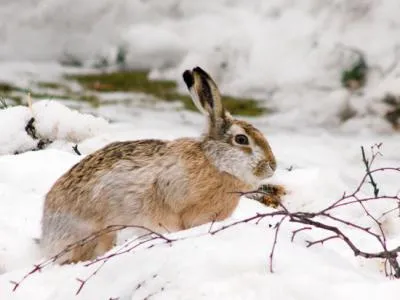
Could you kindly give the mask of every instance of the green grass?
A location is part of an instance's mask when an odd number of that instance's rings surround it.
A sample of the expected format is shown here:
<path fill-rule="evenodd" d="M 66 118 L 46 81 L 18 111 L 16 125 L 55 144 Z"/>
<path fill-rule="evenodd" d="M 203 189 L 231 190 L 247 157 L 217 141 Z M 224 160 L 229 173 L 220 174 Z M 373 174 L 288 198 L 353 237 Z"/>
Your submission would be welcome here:
<path fill-rule="evenodd" d="M 3 100 L 2 99 L 4 105 L 1 107 L 6 108 L 5 104 L 6 100 L 5 99 L 9 99 L 13 101 L 15 103 L 10 104 L 11 106 L 14 105 L 18 105 L 22 103 L 22 97 L 19 95 L 14 93 L 19 93 L 23 90 L 9 83 L 5 82 L 0 82 L 0 98 L 4 99 Z"/>
<path fill-rule="evenodd" d="M 178 101 L 182 103 L 184 109 L 194 111 L 198 111 L 188 94 L 179 94 L 177 91 L 177 82 L 168 80 L 149 80 L 147 71 L 135 70 L 137 71 L 122 71 L 106 73 L 66 75 L 64 79 L 76 81 L 83 87 L 83 91 L 77 92 L 72 91 L 67 84 L 63 83 L 42 81 L 33 84 L 37 87 L 31 90 L 23 88 L 4 82 L 0 82 L 0 96 L 10 99 L 16 104 L 21 104 L 24 96 L 29 92 L 33 99 L 48 99 L 71 100 L 86 102 L 97 108 L 100 104 L 100 99 L 92 92 L 130 92 L 141 93 L 153 96 L 156 101 L 164 101 L 169 102 Z M 250 98 L 238 98 L 230 96 L 223 96 L 223 102 L 228 111 L 235 115 L 250 116 L 259 116 L 270 111 L 261 106 L 259 102 Z M 53 93 L 51 90 L 57 90 Z"/>
<path fill-rule="evenodd" d="M 368 66 L 366 61 L 363 55 L 360 54 L 358 59 L 354 62 L 352 66 L 347 69 L 343 70 L 341 76 L 341 82 L 342 86 L 347 88 L 350 89 L 357 89 L 363 87 L 366 83 L 368 72 Z"/>
<path fill-rule="evenodd" d="M 43 81 L 45 82 L 37 82 L 36 85 L 40 88 L 45 89 L 49 89 L 66 90 L 70 90 L 69 87 L 68 87 L 63 84 L 56 82 L 49 82 Z"/>
<path fill-rule="evenodd" d="M 0 94 L 4 94 L 9 93 L 15 90 L 16 88 L 11 84 L 4 82 L 0 82 Z"/>
<path fill-rule="evenodd" d="M 181 101 L 185 109 L 197 111 L 191 100 L 190 96 L 177 93 L 177 85 L 175 81 L 165 80 L 149 80 L 147 71 L 134 70 L 132 71 L 122 71 L 107 73 L 88 74 L 66 75 L 66 79 L 77 81 L 84 89 L 102 92 L 131 92 L 142 93 L 154 96 L 160 101 L 168 101 L 166 102 Z M 259 102 L 253 99 L 245 98 L 238 98 L 230 96 L 223 96 L 224 104 L 228 111 L 235 115 L 252 116 L 258 116 L 269 111 L 265 108 L 260 106 Z"/>
<path fill-rule="evenodd" d="M 97 96 L 90 93 L 80 93 L 72 92 L 69 87 L 64 85 L 60 83 L 48 82 L 39 82 L 35 85 L 41 89 L 56 89 L 60 91 L 60 93 L 56 93 L 37 91 L 33 91 L 29 89 L 18 87 L 8 83 L 0 82 L 0 97 L 7 98 L 15 102 L 11 105 L 21 105 L 24 97 L 29 93 L 33 99 L 48 99 L 71 100 L 87 102 L 94 107 L 98 107 L 100 104 L 100 100 Z"/>

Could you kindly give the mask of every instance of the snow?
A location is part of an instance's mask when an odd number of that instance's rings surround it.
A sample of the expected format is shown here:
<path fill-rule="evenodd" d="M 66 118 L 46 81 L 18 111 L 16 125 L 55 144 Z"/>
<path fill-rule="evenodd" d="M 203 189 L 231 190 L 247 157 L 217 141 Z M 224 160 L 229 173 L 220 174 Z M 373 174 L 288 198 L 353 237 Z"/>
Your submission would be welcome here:
<path fill-rule="evenodd" d="M 187 93 L 181 78 L 183 70 L 199 65 L 212 75 L 225 94 L 257 98 L 275 113 L 257 118 L 249 118 L 267 137 L 278 160 L 278 171 L 268 182 L 282 184 L 290 191 L 283 203 L 292 211 L 317 211 L 355 189 L 365 172 L 361 159 L 360 145 L 369 153 L 370 146 L 380 143 L 383 156 L 377 156 L 375 167 L 400 166 L 399 136 L 383 117 L 388 108 L 381 100 L 388 93 L 399 95 L 399 2 L 395 0 L 309 1 L 275 0 L 266 1 L 214 0 L 115 1 L 111 0 L 2 0 L 0 4 L 0 80 L 28 90 L 37 89 L 36 82 L 59 82 L 75 91 L 80 87 L 64 80 L 64 74 L 96 72 L 93 66 L 104 59 L 114 67 L 121 50 L 126 52 L 124 67 L 150 69 L 149 78 L 177 80 L 179 91 Z M 52 265 L 29 277 L 13 293 L 11 281 L 20 281 L 42 258 L 35 240 L 41 236 L 40 225 L 44 196 L 56 179 L 85 156 L 113 141 L 149 138 L 172 139 L 185 136 L 198 136 L 205 125 L 201 114 L 178 110 L 176 105 L 162 104 L 150 105 L 141 100 L 143 95 L 128 93 L 97 94 L 101 104 L 98 108 L 71 100 L 44 99 L 33 103 L 32 109 L 20 106 L 0 110 L 0 299 L 121 299 L 314 299 L 399 299 L 400 282 L 385 277 L 383 261 L 377 259 L 367 260 L 354 256 L 342 241 L 334 240 L 308 248 L 306 241 L 326 237 L 326 233 L 317 229 L 301 231 L 291 243 L 292 231 L 301 226 L 284 222 L 280 230 L 273 263 L 274 273 L 269 272 L 269 255 L 274 239 L 274 225 L 280 219 L 270 218 L 258 224 L 240 224 L 211 236 L 208 232 L 211 224 L 168 235 L 179 240 L 169 245 L 159 243 L 150 249 L 140 248 L 131 253 L 114 257 L 75 295 L 79 285 L 77 278 L 84 279 L 91 275 L 98 265 L 87 266 L 83 263 L 65 266 Z M 342 87 L 340 81 L 341 72 L 353 63 L 356 56 L 354 50 L 362 50 L 370 68 L 366 87 L 352 93 Z M 212 226 L 216 228 L 259 213 L 275 211 L 244 197 L 231 218 Z M 400 246 L 400 223 L 397 211 L 381 218 L 389 247 Z M 335 210 L 335 215 L 378 231 L 377 226 L 357 205 Z M 400 174 L 386 173 L 375 175 L 382 194 L 399 194 Z M 359 247 L 367 251 L 380 251 L 379 245 L 369 237 L 347 227 L 346 232 Z M 39 141 L 26 133 L 25 126 L 32 117 L 39 138 L 53 141 L 44 150 L 34 151 Z M 393 207 L 387 202 L 376 201 L 366 205 L 376 217 Z M 348 107 L 357 113 L 348 121 L 341 121 L 339 115 Z M 80 68 L 59 64 L 72 59 L 83 64 Z M 372 186 L 366 185 L 361 191 L 361 195 L 372 195 Z M 126 236 L 121 235 L 120 242 L 132 237 L 128 231 Z M 76 144 L 82 156 L 72 149 Z"/>
<path fill-rule="evenodd" d="M 182 92 L 184 87 L 180 80 L 182 71 L 199 64 L 216 78 L 224 92 L 229 94 L 256 97 L 278 112 L 271 120 L 271 124 L 288 129 L 296 128 L 297 124 L 327 127 L 341 127 L 345 130 L 356 132 L 370 128 L 383 132 L 390 132 L 392 128 L 381 119 L 388 109 L 381 101 L 387 93 L 399 94 L 398 38 L 400 29 L 397 12 L 399 8 L 398 0 L 375 1 L 369 0 L 337 0 L 322 3 L 318 0 L 302 2 L 276 0 L 272 1 L 210 0 L 199 2 L 188 0 L 138 1 L 89 0 L 84 2 L 77 0 L 52 0 L 42 1 L 23 0 L 19 1 L 1 1 L 0 6 L 0 35 L 2 42 L 0 46 L 0 59 L 6 61 L 18 60 L 56 61 L 76 60 L 87 66 L 92 66 L 103 60 L 115 65 L 118 53 L 125 52 L 125 66 L 150 69 L 152 78 L 166 78 L 178 80 Z M 350 67 L 357 57 L 355 50 L 362 51 L 370 68 L 366 87 L 359 93 L 351 93 L 341 86 L 340 79 L 343 69 Z M 357 113 L 350 125 L 340 122 L 339 113 L 347 106 L 353 108 Z"/>
<path fill-rule="evenodd" d="M 102 132 L 109 125 L 105 119 L 87 114 L 80 114 L 79 112 L 71 110 L 65 106 L 55 101 L 42 100 L 34 104 L 31 111 L 28 107 L 19 106 L 10 108 L 6 110 L 0 110 L 0 128 L 7 128 L 0 137 L 0 154 L 11 154 L 17 152 L 21 152 L 36 148 L 37 141 L 27 133 L 24 129 L 31 117 L 35 119 L 34 125 L 37 131 L 38 137 L 58 142 L 62 141 L 72 143 L 77 143 Z"/>
<path fill-rule="evenodd" d="M 83 115 L 76 111 L 73 111 L 61 104 L 53 101 L 40 101 L 34 105 L 33 109 L 34 113 L 33 114 L 36 120 L 37 129 L 40 135 L 53 140 L 64 140 L 76 143 L 100 133 L 106 129 L 108 124 L 105 119 L 97 117 L 87 114 Z"/>
<path fill-rule="evenodd" d="M 322 246 L 306 247 L 305 241 L 321 238 L 327 234 L 317 230 L 302 232 L 291 242 L 292 231 L 299 225 L 284 223 L 280 231 L 273 263 L 274 273 L 269 272 L 269 256 L 274 236 L 273 226 L 279 219 L 271 218 L 257 224 L 241 224 L 213 235 L 208 234 L 210 224 L 169 235 L 173 238 L 186 238 L 167 245 L 160 243 L 150 249 L 138 248 L 135 252 L 115 257 L 106 263 L 102 269 L 85 284 L 77 299 L 142 299 L 151 295 L 156 299 L 258 299 L 262 297 L 281 299 L 351 299 L 355 297 L 374 299 L 383 295 L 387 299 L 397 299 L 400 289 L 398 282 L 384 277 L 381 260 L 357 259 L 341 241 L 330 241 Z M 82 158 L 71 150 L 71 144 L 66 144 L 71 132 L 79 139 L 79 148 L 85 155 L 114 140 L 145 138 L 173 138 L 198 135 L 203 126 L 199 115 L 189 123 L 177 112 L 154 112 L 140 109 L 132 123 L 109 124 L 103 119 L 76 112 L 56 102 L 42 101 L 32 105 L 41 133 L 56 140 L 48 149 L 12 155 L 13 151 L 22 151 L 24 146 L 23 125 L 2 127 L 1 136 L 4 140 L 12 134 L 14 147 L 8 155 L 0 156 L 0 271 L 0 299 L 73 299 L 79 286 L 77 278 L 86 279 L 99 265 L 86 267 L 84 263 L 65 266 L 52 265 L 29 277 L 13 293 L 11 281 L 18 281 L 42 258 L 34 239 L 40 237 L 40 220 L 44 196 L 56 179 Z M 355 136 L 321 133 L 305 134 L 268 130 L 263 123 L 255 120 L 255 124 L 265 132 L 278 159 L 279 168 L 275 176 L 267 182 L 284 184 L 290 192 L 283 201 L 290 210 L 314 211 L 327 205 L 341 196 L 344 191 L 350 192 L 355 189 L 364 172 L 359 147 L 363 144 L 368 150 L 371 145 L 381 141 L 383 157 L 379 157 L 376 166 L 390 166 L 399 162 L 398 142 L 390 136 L 380 135 Z M 213 228 L 263 212 L 274 211 L 244 197 L 233 216 L 220 224 L 214 224 Z M 390 247 L 400 243 L 400 223 L 397 214 L 386 215 L 384 227 Z M 364 216 L 358 207 L 337 210 L 337 215 L 377 230 L 372 221 Z M 29 108 L 16 107 L 0 111 L 4 116 L 22 124 L 32 116 Z M 399 176 L 377 176 L 383 194 L 398 193 Z M 372 251 L 379 250 L 375 241 L 352 230 L 347 231 L 360 248 Z M 391 207 L 382 202 L 367 206 L 377 216 Z M 157 119 L 158 130 L 151 128 L 149 118 Z M 361 192 L 370 195 L 370 185 Z M 287 170 L 292 165 L 292 171 Z"/>

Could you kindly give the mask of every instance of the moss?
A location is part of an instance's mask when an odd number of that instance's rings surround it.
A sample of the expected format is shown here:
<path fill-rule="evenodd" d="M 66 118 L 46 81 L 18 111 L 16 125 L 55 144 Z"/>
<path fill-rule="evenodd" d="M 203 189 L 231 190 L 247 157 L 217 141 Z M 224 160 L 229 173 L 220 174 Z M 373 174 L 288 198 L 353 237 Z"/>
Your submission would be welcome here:
<path fill-rule="evenodd" d="M 15 87 L 11 84 L 4 82 L 0 82 L 0 93 L 3 94 L 9 93 L 15 90 L 17 88 Z"/>
<path fill-rule="evenodd" d="M 29 92 L 32 99 L 48 99 L 67 100 L 71 100 L 87 102 L 94 107 L 98 107 L 100 105 L 100 101 L 97 96 L 92 94 L 86 93 L 85 94 L 72 92 L 69 87 L 64 85 L 60 83 L 50 82 L 39 82 L 35 85 L 40 88 L 56 89 L 62 91 L 58 93 L 35 91 L 25 88 L 21 88 L 4 82 L 0 82 L 0 97 L 2 98 L 11 100 L 10 106 L 23 104 L 23 100 Z"/>
<path fill-rule="evenodd" d="M 15 94 L 22 91 L 22 89 L 15 86 L 9 83 L 4 82 L 0 82 L 0 96 L 3 100 L 3 108 L 7 107 L 8 106 L 18 105 L 22 103 L 22 96 Z M 7 99 L 11 100 L 11 104 L 10 101 L 6 102 L 6 98 Z"/>
<path fill-rule="evenodd" d="M 54 82 L 37 82 L 36 84 L 39 88 L 48 89 L 66 90 L 68 90 L 70 89 L 66 86 L 60 83 Z"/>
<path fill-rule="evenodd" d="M 250 116 L 259 116 L 270 111 L 268 109 L 260 106 L 259 102 L 253 99 L 245 98 L 237 98 L 230 96 L 223 96 L 223 102 L 225 107 L 228 111 L 234 115 Z M 184 108 L 189 109 L 187 110 L 197 111 L 197 109 L 189 96 L 185 96 L 179 95 L 180 99 L 179 100 L 183 102 Z"/>
<path fill-rule="evenodd" d="M 134 92 L 141 92 L 158 96 L 163 94 L 167 94 L 171 90 L 176 88 L 176 83 L 173 81 L 158 80 L 150 81 L 148 78 L 148 72 L 144 71 L 128 71 L 126 72 L 120 72 L 104 73 L 90 74 L 68 75 L 65 77 L 71 80 L 75 80 L 81 84 L 84 88 L 104 92 L 113 92 L 117 91 Z"/>
<path fill-rule="evenodd" d="M 83 95 L 75 96 L 77 97 L 71 99 L 75 100 L 78 100 L 89 103 L 91 105 L 96 108 L 100 106 L 100 100 L 97 96 L 90 94 L 88 95 Z"/>
<path fill-rule="evenodd" d="M 67 95 L 61 95 L 49 93 L 31 92 L 30 91 L 30 95 L 32 98 L 43 99 L 54 99 L 52 98 L 61 99 L 65 99 L 63 100 L 72 99 Z"/>
<path fill-rule="evenodd" d="M 65 76 L 69 80 L 75 80 L 86 89 L 101 92 L 118 92 L 116 91 L 143 93 L 151 95 L 162 101 L 178 101 L 182 102 L 185 109 L 197 111 L 189 96 L 176 93 L 177 85 L 175 81 L 165 80 L 149 80 L 147 71 L 137 70 L 132 71 L 120 71 L 108 73 L 85 74 L 69 75 Z M 233 115 L 258 116 L 269 111 L 265 108 L 261 107 L 257 100 L 245 98 L 238 98 L 230 96 L 224 96 L 223 100 L 226 107 Z"/>
<path fill-rule="evenodd" d="M 343 86 L 351 90 L 355 90 L 360 88 L 364 86 L 366 83 L 368 71 L 368 66 L 366 61 L 363 55 L 359 53 L 359 58 L 355 61 L 351 67 L 342 71 L 341 80 L 342 86 Z"/>
<path fill-rule="evenodd" d="M 16 95 L 7 95 L 7 97 L 5 98 L 11 99 L 14 103 L 14 105 L 21 105 L 22 103 L 22 96 Z"/>

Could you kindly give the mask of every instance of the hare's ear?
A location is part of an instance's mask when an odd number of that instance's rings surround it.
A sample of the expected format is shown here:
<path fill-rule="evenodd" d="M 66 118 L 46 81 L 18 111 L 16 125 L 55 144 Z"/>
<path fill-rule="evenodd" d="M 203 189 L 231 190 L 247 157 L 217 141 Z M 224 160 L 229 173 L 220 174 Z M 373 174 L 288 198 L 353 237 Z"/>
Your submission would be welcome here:
<path fill-rule="evenodd" d="M 192 100 L 199 111 L 206 115 L 209 115 L 211 119 L 216 120 L 219 118 L 225 118 L 225 111 L 221 100 L 221 96 L 217 86 L 211 77 L 203 70 L 199 67 L 195 67 L 192 71 L 186 70 L 183 74 L 183 78 L 191 94 Z"/>

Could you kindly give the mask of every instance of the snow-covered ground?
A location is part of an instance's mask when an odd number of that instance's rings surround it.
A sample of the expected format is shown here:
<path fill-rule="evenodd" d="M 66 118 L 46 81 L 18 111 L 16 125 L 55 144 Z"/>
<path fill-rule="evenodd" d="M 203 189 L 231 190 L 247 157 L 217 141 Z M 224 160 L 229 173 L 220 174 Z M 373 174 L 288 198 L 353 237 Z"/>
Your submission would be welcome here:
<path fill-rule="evenodd" d="M 151 299 L 259 299 L 263 297 L 279 299 L 352 299 L 360 297 L 364 299 L 397 299 L 400 291 L 399 282 L 384 277 L 382 261 L 355 258 L 341 240 L 332 240 L 322 246 L 306 247 L 305 241 L 320 238 L 324 234 L 314 230 L 301 233 L 290 243 L 292 231 L 300 226 L 286 224 L 281 228 L 274 260 L 274 274 L 269 273 L 269 256 L 275 230 L 267 225 L 275 224 L 279 219 L 269 219 L 259 224 L 242 224 L 211 236 L 208 232 L 210 224 L 171 235 L 175 237 L 192 237 L 169 245 L 159 245 L 149 249 L 139 249 L 132 253 L 113 258 L 87 283 L 79 294 L 75 297 L 79 284 L 77 278 L 83 279 L 90 275 L 97 266 L 85 267 L 83 263 L 67 266 L 50 266 L 28 278 L 13 293 L 11 281 L 18 281 L 42 258 L 33 239 L 40 236 L 40 220 L 44 195 L 58 177 L 81 158 L 71 149 L 75 143 L 84 155 L 112 141 L 147 137 L 172 138 L 183 136 L 197 136 L 204 127 L 202 116 L 192 113 L 139 109 L 131 123 L 116 122 L 112 124 L 103 119 L 71 111 L 56 101 L 41 101 L 34 104 L 31 111 L 28 107 L 15 107 L 0 111 L 1 142 L 3 154 L 0 158 L 0 271 L 0 299 L 146 299 L 149 295 Z M 322 132 L 300 133 L 270 130 L 262 121 L 254 120 L 258 127 L 265 132 L 278 159 L 279 169 L 271 181 L 284 184 L 291 193 L 284 198 L 285 205 L 291 210 L 314 211 L 341 197 L 344 191 L 353 192 L 364 172 L 359 147 L 382 143 L 383 157 L 379 157 L 376 166 L 393 166 L 399 163 L 398 141 L 389 135 L 340 135 Z M 34 141 L 25 132 L 24 125 L 32 115 L 36 117 L 37 134 L 57 140 L 44 150 L 27 152 L 17 155 L 11 153 L 35 147 Z M 389 246 L 400 244 L 400 222 L 396 211 L 382 219 Z M 271 210 L 249 199 L 243 199 L 235 213 L 226 223 Z M 359 224 L 377 229 L 371 219 L 365 217 L 359 206 L 338 210 L 338 215 Z M 386 174 L 377 178 L 383 194 L 394 194 L 399 191 L 400 176 Z M 373 239 L 347 230 L 359 247 L 369 251 L 378 251 L 378 246 Z M 377 216 L 392 207 L 383 201 L 368 207 Z M 370 186 L 363 192 L 371 194 Z"/>
<path fill-rule="evenodd" d="M 315 211 L 340 198 L 344 192 L 353 192 L 365 172 L 361 159 L 360 146 L 368 147 L 380 142 L 383 156 L 377 157 L 376 166 L 400 167 L 400 142 L 398 134 L 383 117 L 389 108 L 380 100 L 388 93 L 400 95 L 398 55 L 400 39 L 399 0 L 335 0 L 331 1 L 257 0 L 252 1 L 228 0 L 149 0 L 145 1 L 85 0 L 1 0 L 0 5 L 0 80 L 29 90 L 38 82 L 65 82 L 64 74 L 72 72 L 92 72 L 94 64 L 103 61 L 113 65 L 123 50 L 127 67 L 151 69 L 150 77 L 177 80 L 180 91 L 186 93 L 181 77 L 183 70 L 199 65 L 214 77 L 224 93 L 257 98 L 275 113 L 250 120 L 266 135 L 278 160 L 278 171 L 268 182 L 284 184 L 290 192 L 284 199 L 284 204 L 292 211 Z M 21 106 L 0 110 L 0 300 L 15 299 L 213 299 L 399 299 L 400 281 L 385 278 L 382 260 L 356 258 L 341 240 L 333 240 L 307 249 L 306 241 L 322 238 L 323 232 L 315 230 L 302 231 L 291 243 L 292 231 L 301 226 L 286 223 L 281 227 L 274 259 L 274 274 L 269 273 L 269 254 L 274 240 L 274 225 L 279 219 L 269 219 L 259 224 L 242 224 L 213 235 L 208 234 L 210 224 L 170 235 L 174 237 L 190 237 L 167 245 L 159 245 L 113 258 L 74 296 L 79 286 L 77 278 L 84 279 L 96 269 L 96 265 L 86 267 L 84 263 L 67 266 L 50 266 L 29 277 L 13 293 L 11 281 L 18 281 L 42 259 L 33 238 L 40 238 L 40 223 L 44 196 L 56 179 L 82 158 L 72 149 L 75 144 L 84 156 L 113 141 L 144 138 L 171 139 L 184 136 L 198 136 L 205 126 L 200 114 L 176 109 L 173 105 L 142 106 L 135 103 L 137 95 L 125 93 L 99 94 L 100 101 L 132 99 L 128 104 L 123 101 L 97 107 L 68 100 L 34 101 L 32 109 Z M 341 86 L 340 78 L 343 70 L 354 62 L 356 49 L 362 51 L 370 68 L 365 88 L 352 93 Z M 389 247 L 400 246 L 400 220 L 397 211 L 381 219 Z M 244 197 L 233 216 L 222 223 L 230 223 L 260 212 L 274 211 Z M 337 211 L 337 215 L 376 231 L 376 224 L 356 205 Z M 400 174 L 384 173 L 376 176 L 382 194 L 397 194 L 400 190 Z M 369 237 L 347 228 L 347 232 L 360 249 L 379 252 L 378 244 Z M 35 151 L 38 141 L 26 134 L 25 126 L 33 116 L 38 136 L 55 141 L 42 150 Z M 371 212 L 377 217 L 392 207 L 384 200 L 367 205 Z M 339 120 L 344 108 L 356 114 L 345 122 Z M 81 68 L 61 66 L 60 61 L 83 63 Z M 373 190 L 367 185 L 361 193 L 371 195 Z"/>

